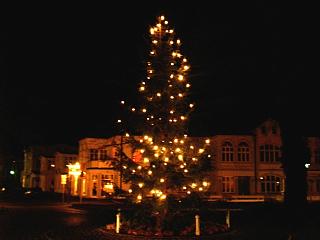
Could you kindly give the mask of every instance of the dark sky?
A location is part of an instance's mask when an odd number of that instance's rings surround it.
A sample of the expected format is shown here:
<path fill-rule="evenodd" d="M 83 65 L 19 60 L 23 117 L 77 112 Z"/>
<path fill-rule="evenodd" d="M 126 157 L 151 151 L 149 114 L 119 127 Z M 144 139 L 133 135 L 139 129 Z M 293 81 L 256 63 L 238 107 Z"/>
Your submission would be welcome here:
<path fill-rule="evenodd" d="M 278 118 L 290 115 L 292 122 L 309 135 L 319 135 L 319 91 L 315 84 L 318 78 L 314 59 L 316 26 L 311 10 L 312 6 L 302 5 L 270 5 L 261 1 L 246 3 L 242 1 L 221 1 L 227 3 L 217 3 L 210 1 L 153 1 L 128 4 L 124 1 L 117 4 L 103 5 L 55 5 L 29 6 L 17 14 L 16 23 L 7 33 L 1 31 L 1 55 L 0 116 L 2 144 L 25 145 L 37 143 L 75 143 L 83 137 L 107 137 L 114 133 L 114 121 L 118 118 L 120 107 L 118 103 L 122 99 L 129 99 L 135 96 L 137 83 L 143 78 L 146 53 L 148 49 L 148 27 L 154 24 L 157 16 L 164 13 L 183 43 L 183 51 L 190 61 L 192 67 L 191 78 L 193 97 L 197 104 L 197 108 L 191 118 L 190 130 L 193 135 L 212 135 L 225 132 L 229 133 L 251 130 L 267 117 Z"/>

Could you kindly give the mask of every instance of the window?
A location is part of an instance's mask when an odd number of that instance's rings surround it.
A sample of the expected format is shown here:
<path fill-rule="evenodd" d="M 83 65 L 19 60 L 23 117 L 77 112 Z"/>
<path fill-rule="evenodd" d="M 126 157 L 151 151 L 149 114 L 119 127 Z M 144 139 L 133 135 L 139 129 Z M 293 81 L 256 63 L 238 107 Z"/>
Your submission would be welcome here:
<path fill-rule="evenodd" d="M 280 147 L 272 145 L 267 145 L 269 144 L 260 146 L 260 161 L 265 162 L 278 162 L 280 159 Z"/>
<path fill-rule="evenodd" d="M 234 191 L 234 178 L 232 177 L 222 177 L 222 192 L 225 193 L 233 193 Z"/>
<path fill-rule="evenodd" d="M 247 143 L 243 142 L 239 144 L 238 149 L 238 161 L 249 161 L 249 147 Z"/>
<path fill-rule="evenodd" d="M 98 150 L 96 149 L 90 149 L 89 152 L 89 159 L 92 160 L 98 160 Z"/>
<path fill-rule="evenodd" d="M 281 181 L 280 177 L 272 176 L 262 176 L 264 177 L 260 177 L 261 188 L 261 192 L 264 193 L 280 193 L 281 191 Z"/>
<path fill-rule="evenodd" d="M 107 154 L 107 150 L 100 150 L 100 160 L 107 160 L 108 158 Z"/>
<path fill-rule="evenodd" d="M 262 134 L 266 134 L 267 133 L 266 128 L 267 127 L 263 126 L 261 128 L 261 132 Z"/>
<path fill-rule="evenodd" d="M 277 134 L 277 126 L 275 123 L 272 127 L 272 134 Z"/>
<path fill-rule="evenodd" d="M 229 142 L 225 142 L 222 147 L 222 161 L 233 161 L 233 147 L 231 143 Z"/>

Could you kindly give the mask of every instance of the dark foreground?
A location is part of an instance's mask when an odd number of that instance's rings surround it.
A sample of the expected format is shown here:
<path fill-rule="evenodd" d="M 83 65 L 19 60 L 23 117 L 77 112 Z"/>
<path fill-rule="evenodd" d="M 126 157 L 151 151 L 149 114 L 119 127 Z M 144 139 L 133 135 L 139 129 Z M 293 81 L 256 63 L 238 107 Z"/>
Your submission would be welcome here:
<path fill-rule="evenodd" d="M 77 204 L 64 204 L 57 202 L 18 202 L 0 201 L 0 240 L 7 240 L 87 240 L 114 239 L 101 230 L 106 224 L 114 222 L 116 209 L 120 206 L 105 202 L 103 203 L 85 202 L 81 205 Z M 298 239 L 307 240 L 316 240 L 320 239 L 320 204 L 309 205 L 306 209 L 302 209 L 288 210 L 281 205 L 260 203 L 258 204 L 242 204 L 215 206 L 217 205 L 207 206 L 207 211 L 202 213 L 202 219 L 208 218 L 220 221 L 224 221 L 225 212 L 223 210 L 226 206 L 235 210 L 231 212 L 231 220 L 232 234 L 222 239 L 235 240 L 294 240 Z"/>

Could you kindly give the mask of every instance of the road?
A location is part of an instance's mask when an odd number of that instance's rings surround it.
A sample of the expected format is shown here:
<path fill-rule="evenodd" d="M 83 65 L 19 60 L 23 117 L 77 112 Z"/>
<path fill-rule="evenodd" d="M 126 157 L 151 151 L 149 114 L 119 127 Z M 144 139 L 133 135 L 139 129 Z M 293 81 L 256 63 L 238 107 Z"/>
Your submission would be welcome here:
<path fill-rule="evenodd" d="M 74 239 L 79 240 L 86 240 L 90 239 L 95 240 L 106 239 L 102 231 L 98 229 L 113 221 L 114 215 L 113 213 L 100 211 L 94 213 L 72 208 L 66 204 L 13 204 L 0 202 L 0 240 L 70 240 Z"/>

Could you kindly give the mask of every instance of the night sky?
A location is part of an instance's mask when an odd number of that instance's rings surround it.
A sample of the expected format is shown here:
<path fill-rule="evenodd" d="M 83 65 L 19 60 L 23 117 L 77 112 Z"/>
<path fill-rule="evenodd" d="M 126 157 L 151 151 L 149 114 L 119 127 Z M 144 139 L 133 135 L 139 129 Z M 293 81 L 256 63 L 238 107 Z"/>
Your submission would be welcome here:
<path fill-rule="evenodd" d="M 246 132 L 253 129 L 264 120 L 269 117 L 277 119 L 290 116 L 293 125 L 297 125 L 306 135 L 320 135 L 319 92 L 315 82 L 320 78 L 316 75 L 315 44 L 316 25 L 311 12 L 312 7 L 302 3 L 298 6 L 288 5 L 269 5 L 261 1 L 246 3 L 242 1 L 217 1 L 227 3 L 218 3 L 207 1 L 174 1 L 180 3 L 168 3 L 173 1 L 152 1 L 133 4 L 121 3 L 100 6 L 96 5 L 63 5 L 29 6 L 18 14 L 14 25 L 9 32 L 1 32 L 0 115 L 0 145 L 5 146 L 24 146 L 32 144 L 48 144 L 59 143 L 76 144 L 79 139 L 86 137 L 108 137 L 116 133 L 114 123 L 120 113 L 119 100 L 135 99 L 137 84 L 144 76 L 144 62 L 149 48 L 148 37 L 149 26 L 154 24 L 157 16 L 164 14 L 183 44 L 182 50 L 190 61 L 192 68 L 191 74 L 192 96 L 195 100 L 197 108 L 191 117 L 190 130 L 192 135 L 212 135 L 222 133 Z"/>

